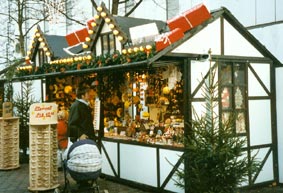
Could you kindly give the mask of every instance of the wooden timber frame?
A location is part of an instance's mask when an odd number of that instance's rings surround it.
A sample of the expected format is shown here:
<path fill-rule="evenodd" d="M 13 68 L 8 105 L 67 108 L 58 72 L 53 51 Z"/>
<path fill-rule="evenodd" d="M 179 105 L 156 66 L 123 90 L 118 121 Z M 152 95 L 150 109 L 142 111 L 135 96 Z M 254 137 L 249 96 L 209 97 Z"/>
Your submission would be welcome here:
<path fill-rule="evenodd" d="M 104 138 L 104 126 L 101 124 L 99 131 L 99 147 L 109 163 L 114 175 L 113 176 L 104 174 L 105 177 L 115 181 L 147 190 L 162 192 L 174 192 L 174 191 L 166 189 L 166 185 L 172 178 L 175 172 L 183 162 L 183 154 L 181 153 L 180 156 L 164 180 L 161 180 L 160 173 L 162 167 L 160 164 L 160 150 L 165 149 L 181 152 L 183 152 L 183 148 L 172 147 L 168 146 L 142 143 L 133 141 L 127 141 L 116 139 Z M 172 63 L 181 66 L 183 76 L 184 86 L 183 90 L 184 92 L 184 120 L 192 120 L 192 111 L 191 107 L 193 102 L 201 99 L 194 98 L 194 97 L 191 85 L 192 80 L 191 73 L 191 62 L 198 59 L 200 55 L 188 54 L 170 54 L 160 57 L 157 61 L 149 60 L 116 66 L 110 66 L 93 69 L 84 69 L 76 71 L 70 71 L 62 73 L 51 73 L 42 75 L 38 75 L 14 78 L 13 82 L 42 79 L 40 80 L 44 80 L 47 78 L 70 76 L 76 75 L 76 76 L 92 74 L 93 73 L 97 73 L 98 77 L 102 77 L 104 73 L 107 73 L 113 71 L 134 71 L 138 69 L 147 69 L 165 66 Z M 157 183 L 156 187 L 121 178 L 120 161 L 120 147 L 125 144 L 134 145 L 144 147 L 156 148 L 156 161 Z M 252 146 L 249 141 L 245 151 L 250 155 L 252 151 L 263 149 L 267 149 L 266 153 L 262 161 L 261 167 L 263 167 L 268 159 L 269 155 L 273 155 L 273 163 L 272 165 L 274 178 L 260 183 L 256 183 L 256 179 L 260 174 L 260 172 L 253 176 L 249 176 L 249 181 L 246 187 L 265 185 L 270 184 L 275 182 L 278 183 L 278 173 L 277 132 L 276 124 L 272 124 L 272 143 Z M 270 108 L 272 123 L 276 123 L 275 85 L 274 75 L 275 71 L 272 65 L 272 61 L 266 58 L 248 57 L 232 57 L 212 55 L 211 61 L 224 62 L 243 62 L 247 64 L 246 68 L 251 67 L 249 63 L 269 63 L 271 72 L 270 80 L 271 86 L 268 96 L 264 97 L 250 97 L 248 98 L 256 100 L 262 98 L 266 98 L 271 100 L 271 104 Z M 117 170 L 114 166 L 108 151 L 103 142 L 113 142 L 117 143 L 117 151 L 118 155 L 117 160 Z M 189 135 L 190 129 L 186 124 L 185 129 L 185 135 Z M 250 134 L 248 126 L 246 135 L 249 140 L 250 138 Z M 261 77 L 257 74 L 256 78 L 261 83 Z M 103 116 L 101 116 L 101 122 L 103 124 Z"/>
<path fill-rule="evenodd" d="M 118 65 L 113 65 L 96 68 L 69 71 L 19 77 L 12 79 L 13 82 L 39 79 L 44 81 L 50 78 L 72 76 L 82 76 L 96 73 L 101 83 L 103 75 L 112 72 L 123 72 L 162 67 L 171 64 L 178 65 L 182 70 L 184 85 L 183 84 L 184 119 L 189 122 L 192 118 L 192 106 L 199 102 L 203 102 L 203 98 L 199 97 L 198 92 L 201 85 L 196 83 L 193 88 L 192 83 L 199 79 L 200 83 L 204 81 L 201 76 L 197 76 L 193 73 L 195 68 L 201 67 L 200 63 L 196 64 L 202 58 L 202 54 L 190 54 L 194 52 L 200 53 L 200 50 L 196 51 L 193 45 L 191 50 L 187 49 L 180 53 L 171 52 L 186 41 L 192 39 L 196 36 L 203 30 L 208 29 L 218 30 L 219 34 L 212 38 L 220 40 L 214 44 L 212 50 L 218 50 L 212 53 L 211 58 L 211 62 L 218 67 L 218 73 L 228 65 L 232 66 L 240 64 L 244 72 L 243 74 L 244 84 L 240 85 L 245 91 L 245 96 L 244 107 L 241 112 L 244 112 L 245 127 L 245 132 L 238 134 L 247 138 L 248 142 L 244 150 L 249 157 L 255 152 L 259 152 L 259 156 L 261 163 L 261 170 L 254 176 L 249 176 L 247 184 L 244 184 L 244 187 L 279 184 L 279 162 L 278 155 L 276 95 L 275 68 L 283 65 L 239 23 L 226 8 L 224 8 L 212 13 L 212 18 L 200 25 L 185 33 L 183 39 L 170 45 L 152 57 L 146 60 Z M 177 168 L 184 163 L 186 168 L 186 159 L 183 163 L 183 149 L 169 146 L 112 139 L 104 137 L 104 129 L 101 123 L 99 130 L 99 146 L 107 164 L 107 170 L 103 171 L 105 177 L 130 185 L 159 192 L 178 192 L 171 187 L 172 183 L 172 178 Z M 135 178 L 131 178 L 125 171 L 125 152 L 132 156 L 133 150 L 146 150 L 150 153 L 143 157 L 150 155 L 155 158 L 151 160 L 151 168 L 154 172 L 153 178 L 143 183 L 145 179 Z M 238 40 L 244 39 L 253 47 L 256 52 L 252 57 L 249 52 L 238 52 L 244 49 L 233 41 L 238 33 L 242 36 Z M 161 162 L 161 155 L 178 152 L 175 158 L 173 166 L 165 168 L 164 166 L 166 162 Z M 186 124 L 184 130 L 187 136 L 190 132 L 190 128 Z M 255 87 L 261 94 L 253 93 L 252 87 Z M 214 21 L 218 28 L 210 28 Z M 225 34 L 225 26 L 231 29 Z M 0 80 L 2 84 L 8 82 L 5 80 Z M 228 37 L 231 30 L 233 34 L 230 38 Z M 223 109 L 220 108 L 219 113 L 224 113 Z M 103 116 L 100 116 L 101 122 L 103 124 Z M 230 88 L 231 84 L 226 84 L 227 88 Z M 231 51 L 228 46 L 235 48 Z M 45 98 L 42 94 L 42 102 Z M 230 51 L 230 55 L 225 54 Z M 203 71 L 205 75 L 208 71 Z M 258 123 L 263 123 L 263 125 L 258 125 Z M 126 159 L 127 163 L 132 163 Z M 225 37 L 227 37 L 225 46 Z M 139 175 L 138 177 L 147 177 Z"/>

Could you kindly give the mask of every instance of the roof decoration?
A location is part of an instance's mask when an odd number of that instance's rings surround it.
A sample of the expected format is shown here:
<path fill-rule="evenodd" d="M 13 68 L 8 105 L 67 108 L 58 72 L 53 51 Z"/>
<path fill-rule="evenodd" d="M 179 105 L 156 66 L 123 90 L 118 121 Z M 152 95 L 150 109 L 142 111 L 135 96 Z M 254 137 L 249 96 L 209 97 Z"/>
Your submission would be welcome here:
<path fill-rule="evenodd" d="M 171 44 L 177 41 L 183 37 L 185 32 L 186 32 L 199 25 L 210 18 L 211 18 L 211 15 L 208 10 L 204 4 L 200 4 L 188 10 L 179 15 L 176 16 L 171 19 L 167 20 L 168 27 L 170 28 L 170 32 L 164 33 L 160 35 L 155 42 L 156 46 L 156 51 L 159 51 L 165 48 Z"/>
<path fill-rule="evenodd" d="M 64 49 L 68 54 L 72 55 L 76 55 L 69 51 L 69 49 L 79 44 L 82 44 L 82 48 L 84 49 L 88 49 L 89 47 L 89 43 L 91 40 L 97 25 L 97 20 L 94 18 L 90 18 L 86 23 L 86 27 L 85 27 L 74 32 L 72 32 L 66 35 L 65 37 L 69 47 L 65 49 Z"/>
<path fill-rule="evenodd" d="M 101 17 L 102 17 L 112 31 L 113 33 L 121 43 L 123 43 L 127 42 L 128 38 L 127 36 L 118 24 L 113 16 L 105 6 L 106 5 L 102 2 L 100 6 L 97 7 L 98 14 L 95 16 L 97 19 Z"/>
<path fill-rule="evenodd" d="M 69 46 L 73 46 L 78 44 L 84 42 L 86 37 L 88 37 L 89 33 L 88 35 L 88 29 L 85 27 L 81 29 L 74 32 L 72 32 L 66 35 L 66 39 Z"/>
<path fill-rule="evenodd" d="M 85 51 L 89 51 L 92 46 L 95 42 L 93 41 L 97 35 L 98 30 L 101 23 L 103 20 L 107 24 L 112 31 L 115 36 L 122 43 L 123 43 L 127 42 L 128 38 L 126 34 L 120 27 L 113 16 L 106 7 L 104 3 L 102 2 L 100 6 L 97 7 L 97 14 L 92 18 L 88 20 L 85 27 L 81 29 L 74 32 L 72 32 L 66 35 L 66 39 L 70 48 L 79 44 L 82 44 L 82 46 Z M 71 55 L 76 55 L 69 51 L 69 48 L 66 48 L 65 51 L 69 53 Z"/>
<path fill-rule="evenodd" d="M 33 40 L 31 41 L 31 45 L 29 47 L 29 51 L 28 49 L 27 54 L 25 58 L 27 64 L 30 64 L 32 59 L 33 53 L 34 55 L 34 49 L 35 51 L 36 47 L 42 48 L 46 56 L 51 57 L 53 56 L 53 53 L 52 53 L 47 41 L 46 40 L 41 29 L 40 30 L 40 26 L 38 25 L 35 30 L 34 37 L 33 35 Z"/>
<path fill-rule="evenodd" d="M 106 54 L 97 56 L 89 50 L 79 55 L 64 56 L 38 67 L 35 66 L 31 69 L 22 69 L 18 70 L 16 76 L 25 76 L 35 74 L 53 73 L 57 72 L 74 71 L 82 69 L 93 69 L 108 66 L 120 65 L 133 63 L 141 61 L 149 61 L 148 59 L 152 58 L 151 63 L 177 47 L 203 29 L 207 24 L 212 22 L 221 17 L 223 17 L 227 20 L 244 35 L 248 36 L 248 40 L 258 47 L 263 54 L 275 61 L 278 66 L 282 66 L 282 64 L 241 25 L 227 9 L 223 8 L 210 14 L 204 5 L 201 4 L 171 19 L 166 22 L 169 28 L 166 33 L 161 33 L 153 42 L 141 42 L 141 44 L 128 47 L 128 44 L 124 44 L 124 48 L 120 54 L 120 50 L 115 51 L 113 54 Z M 82 33 L 85 38 L 85 43 L 83 38 L 80 38 L 81 44 L 86 45 L 87 49 L 91 48 L 100 34 L 99 33 L 105 21 L 113 33 L 121 42 L 121 43 L 128 42 L 130 36 L 126 35 L 127 30 L 119 20 L 123 20 L 127 24 L 132 23 L 127 27 L 134 27 L 133 23 L 139 19 L 133 20 L 136 18 L 125 18 L 125 20 L 121 17 L 113 17 L 108 11 L 102 3 L 101 6 L 97 8 L 99 14 L 86 22 L 88 35 L 86 35 L 86 30 L 82 29 Z M 45 42 L 45 40 L 39 27 L 38 27 L 35 34 L 34 39 L 30 48 L 27 59 L 29 61 L 31 57 L 31 53 L 39 42 Z M 42 43 L 41 45 L 46 52 L 47 55 L 51 55 L 48 45 Z M 67 42 L 65 42 L 64 46 L 67 46 Z M 142 22 L 142 24 L 146 24 L 146 22 Z"/>

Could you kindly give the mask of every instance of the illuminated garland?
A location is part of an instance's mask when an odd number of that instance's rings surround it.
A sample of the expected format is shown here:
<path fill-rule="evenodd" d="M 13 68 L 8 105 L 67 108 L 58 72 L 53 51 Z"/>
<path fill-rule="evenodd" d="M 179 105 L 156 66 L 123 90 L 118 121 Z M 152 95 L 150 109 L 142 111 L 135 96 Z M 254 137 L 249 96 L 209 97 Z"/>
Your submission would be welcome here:
<path fill-rule="evenodd" d="M 87 55 L 77 56 L 68 58 L 64 58 L 52 61 L 49 63 L 44 63 L 42 66 L 36 67 L 32 65 L 28 65 L 22 66 L 17 68 L 16 76 L 18 77 L 30 75 L 42 74 L 58 72 L 72 71 L 76 70 L 85 69 L 97 68 L 107 66 L 116 65 L 120 65 L 128 63 L 136 62 L 145 60 L 152 57 L 156 49 L 150 45 L 144 46 L 146 47 L 140 46 L 139 48 L 135 47 L 133 48 L 123 49 L 121 54 L 118 50 L 112 54 L 100 55 L 102 56 Z"/>

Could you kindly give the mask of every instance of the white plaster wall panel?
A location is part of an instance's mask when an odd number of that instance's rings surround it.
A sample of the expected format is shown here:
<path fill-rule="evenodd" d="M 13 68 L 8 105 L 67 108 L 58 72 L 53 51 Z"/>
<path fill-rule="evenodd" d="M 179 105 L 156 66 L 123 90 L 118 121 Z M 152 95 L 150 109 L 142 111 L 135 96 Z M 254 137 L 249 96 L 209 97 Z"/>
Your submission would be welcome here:
<path fill-rule="evenodd" d="M 120 176 L 122 179 L 126 179 L 132 181 L 133 181 L 152 186 L 157 187 L 157 165 L 156 148 L 151 147 L 147 147 L 135 145 L 125 144 L 121 144 L 120 147 Z"/>
<path fill-rule="evenodd" d="M 161 186 L 168 175 L 171 171 L 174 165 L 175 165 L 180 158 L 183 153 L 184 152 L 170 150 L 162 149 L 160 149 L 160 184 Z M 184 193 L 184 190 L 176 186 L 174 181 L 173 179 L 177 180 L 176 176 L 173 175 L 172 179 L 171 179 L 165 187 L 166 190 L 169 190 L 178 193 Z M 182 163 L 179 168 L 183 170 L 184 166 Z M 173 163 L 173 166 L 172 165 Z"/>
<path fill-rule="evenodd" d="M 271 135 L 272 137 L 271 130 L 271 119 L 270 104 L 270 100 L 250 100 L 249 103 L 249 117 L 250 123 L 249 121 L 250 129 L 250 141 L 252 146 L 255 145 L 271 144 L 272 140 Z"/>
<path fill-rule="evenodd" d="M 101 38 L 98 38 L 95 46 L 96 55 L 98 56 L 101 55 L 102 51 L 101 48 Z"/>
<path fill-rule="evenodd" d="M 266 27 L 259 28 L 251 30 L 249 31 L 258 39 L 259 39 L 262 44 L 276 57 L 283 63 L 283 56 L 282 52 L 283 48 L 283 40 L 282 36 L 283 30 L 283 24 L 276 24 L 278 25 L 274 25 Z M 283 15 L 283 4 L 282 7 L 282 12 L 281 12 Z"/>
<path fill-rule="evenodd" d="M 210 66 L 210 64 L 208 60 L 203 62 L 195 61 L 192 60 L 191 63 L 191 92 L 193 93 L 202 80 L 203 77 L 208 73 Z M 202 97 L 202 90 L 200 89 L 196 95 L 195 97 Z"/>
<path fill-rule="evenodd" d="M 205 103 L 203 102 L 192 102 L 192 112 L 195 112 L 196 114 L 196 115 L 200 116 L 204 116 L 205 114 L 205 107 L 204 109 Z M 193 114 L 192 119 L 195 120 L 196 120 L 196 119 L 194 115 L 194 113 Z"/>
<path fill-rule="evenodd" d="M 118 39 L 118 38 L 115 37 L 116 49 L 116 50 L 120 51 L 120 54 L 122 49 L 122 44 L 121 43 Z"/>
<path fill-rule="evenodd" d="M 116 172 L 117 173 L 118 173 L 118 169 L 117 171 L 118 165 L 117 147 L 117 143 L 113 142 L 103 141 L 102 142 L 111 161 Z M 114 174 L 112 170 L 105 154 L 103 150 L 102 151 L 102 173 L 112 176 L 114 176 Z"/>
<path fill-rule="evenodd" d="M 264 89 L 256 78 L 253 72 L 249 69 L 248 72 L 248 86 L 249 84 L 248 92 L 249 96 L 268 96 L 268 94 Z M 252 68 L 253 68 L 260 79 L 268 90 L 269 92 L 270 90 L 270 65 L 268 64 L 251 64 Z"/>
<path fill-rule="evenodd" d="M 277 101 L 277 131 L 278 149 L 278 158 L 279 170 L 278 168 L 279 174 L 279 182 L 282 183 L 283 183 L 283 142 L 282 138 L 283 134 L 283 121 L 282 117 L 283 113 L 283 74 L 283 68 L 277 68 L 276 71 L 276 87 L 277 93 L 276 97 Z"/>
<path fill-rule="evenodd" d="M 203 54 L 207 54 L 210 48 L 211 50 L 213 55 L 220 55 L 220 43 L 221 45 L 220 36 L 220 18 L 207 26 L 202 30 L 178 47 L 171 52 L 176 53 L 190 53 Z"/>
<path fill-rule="evenodd" d="M 225 20 L 224 21 L 224 53 L 225 55 L 242 56 L 247 56 L 262 57 L 262 54 L 241 35 L 230 23 Z"/>
<path fill-rule="evenodd" d="M 255 183 L 259 183 L 263 182 L 270 181 L 274 180 L 273 165 L 273 156 L 272 152 L 271 152 L 268 157 L 265 163 L 256 180 Z M 257 153 L 256 157 L 259 161 L 263 161 L 266 155 L 269 150 L 269 148 L 263 148 L 265 149 L 255 150 L 254 149 L 253 154 L 255 154 Z"/>

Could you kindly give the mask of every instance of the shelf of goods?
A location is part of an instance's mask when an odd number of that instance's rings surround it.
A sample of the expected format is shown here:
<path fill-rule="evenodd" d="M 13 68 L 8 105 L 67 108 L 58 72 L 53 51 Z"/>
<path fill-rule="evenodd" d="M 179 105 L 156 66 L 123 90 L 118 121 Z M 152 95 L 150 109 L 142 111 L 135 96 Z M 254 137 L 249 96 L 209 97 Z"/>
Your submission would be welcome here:
<path fill-rule="evenodd" d="M 16 117 L 12 117 L 6 118 L 0 117 L 0 170 L 5 170 L 14 169 L 20 167 L 19 162 L 19 119 Z"/>
<path fill-rule="evenodd" d="M 57 135 L 56 124 L 48 124 L 44 125 L 30 125 L 30 158 L 29 181 L 30 183 L 29 190 L 34 191 L 43 191 L 56 188 L 59 186 L 58 179 L 57 156 Z"/>

